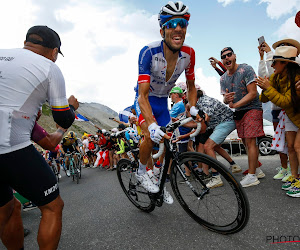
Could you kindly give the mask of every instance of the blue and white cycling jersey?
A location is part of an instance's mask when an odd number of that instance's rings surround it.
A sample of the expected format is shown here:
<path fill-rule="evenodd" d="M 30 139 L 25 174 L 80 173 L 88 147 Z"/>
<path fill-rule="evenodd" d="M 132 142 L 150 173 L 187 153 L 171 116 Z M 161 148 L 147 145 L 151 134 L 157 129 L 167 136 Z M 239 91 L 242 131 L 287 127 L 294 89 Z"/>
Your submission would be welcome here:
<path fill-rule="evenodd" d="M 195 80 L 194 68 L 195 62 L 195 51 L 190 47 L 184 44 L 180 51 L 174 71 L 168 82 L 166 79 L 167 62 L 164 56 L 163 47 L 163 41 L 157 41 L 146 46 L 140 51 L 139 60 L 139 68 L 138 85 L 149 82 L 150 83 L 149 100 L 155 118 L 160 126 L 165 126 L 170 120 L 170 118 L 167 103 L 167 99 L 171 90 L 175 85 L 175 83 L 184 70 L 185 72 L 186 80 Z M 138 95 L 138 87 L 136 89 L 135 107 L 140 123 L 144 118 L 140 118 L 141 112 L 137 101 Z"/>
<path fill-rule="evenodd" d="M 195 60 L 195 54 L 194 49 L 184 44 L 180 50 L 176 65 L 173 74 L 167 82 L 166 79 L 167 62 L 164 56 L 163 47 L 163 41 L 158 41 L 150 44 L 146 46 L 140 51 L 139 58 L 139 71 L 138 84 L 141 84 L 145 82 L 150 82 L 150 89 L 149 96 L 168 97 L 170 91 L 175 85 L 175 83 L 183 71 L 185 70 L 186 78 L 188 80 L 194 80 L 195 78 L 194 70 Z"/>

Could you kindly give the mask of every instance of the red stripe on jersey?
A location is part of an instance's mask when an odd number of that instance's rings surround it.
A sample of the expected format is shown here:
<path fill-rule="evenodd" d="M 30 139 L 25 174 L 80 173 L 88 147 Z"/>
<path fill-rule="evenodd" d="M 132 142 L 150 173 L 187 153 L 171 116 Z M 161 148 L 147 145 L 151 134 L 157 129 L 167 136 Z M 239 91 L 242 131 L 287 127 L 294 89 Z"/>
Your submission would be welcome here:
<path fill-rule="evenodd" d="M 150 84 L 150 75 L 142 74 L 144 75 L 139 75 L 138 78 L 138 84 L 144 83 L 145 82 L 149 82 Z"/>
<path fill-rule="evenodd" d="M 185 70 L 185 72 L 187 80 L 195 80 L 195 75 L 194 71 L 195 63 L 195 52 L 193 48 L 186 46 L 182 46 L 181 51 L 190 55 L 190 64 L 188 66 Z"/>

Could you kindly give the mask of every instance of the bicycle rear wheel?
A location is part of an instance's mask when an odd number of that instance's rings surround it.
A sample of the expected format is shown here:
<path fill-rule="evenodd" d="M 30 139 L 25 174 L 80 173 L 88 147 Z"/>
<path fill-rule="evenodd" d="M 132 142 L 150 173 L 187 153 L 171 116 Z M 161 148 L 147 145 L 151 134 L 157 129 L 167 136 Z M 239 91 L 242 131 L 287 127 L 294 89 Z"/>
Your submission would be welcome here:
<path fill-rule="evenodd" d="M 76 162 L 75 161 L 74 159 L 73 161 L 73 165 L 75 177 L 77 184 L 79 184 L 80 172 L 78 170 L 78 166 Z"/>
<path fill-rule="evenodd" d="M 206 228 L 212 231 L 223 234 L 230 234 L 235 233 L 243 229 L 246 225 L 249 219 L 250 212 L 248 199 L 240 184 L 226 168 L 223 164 L 219 162 L 215 159 L 204 154 L 191 152 L 181 153 L 179 157 L 179 164 L 173 161 L 170 178 L 172 187 L 175 195 L 180 204 L 184 209 L 193 219 Z M 213 168 L 219 172 L 223 183 L 223 185 L 219 187 L 210 189 L 206 188 L 207 180 L 203 181 L 192 166 L 200 163 L 204 163 Z M 183 177 L 185 166 L 187 166 L 191 171 L 191 179 L 185 182 Z"/>
<path fill-rule="evenodd" d="M 127 159 L 122 159 L 118 162 L 117 167 L 117 175 L 121 186 L 124 192 L 128 198 L 135 206 L 141 210 L 146 212 L 150 212 L 154 210 L 155 206 L 150 197 L 148 192 L 142 187 L 140 186 L 138 181 L 135 176 L 135 172 L 136 170 L 132 165 L 131 161 Z"/>

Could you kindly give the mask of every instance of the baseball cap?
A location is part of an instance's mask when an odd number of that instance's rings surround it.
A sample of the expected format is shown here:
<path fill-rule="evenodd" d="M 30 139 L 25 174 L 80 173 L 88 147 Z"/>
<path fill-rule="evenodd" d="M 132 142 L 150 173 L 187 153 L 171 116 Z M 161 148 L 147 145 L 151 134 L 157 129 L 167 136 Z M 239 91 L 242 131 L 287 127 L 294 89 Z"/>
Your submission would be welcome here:
<path fill-rule="evenodd" d="M 230 47 L 224 47 L 226 48 L 222 49 L 220 55 L 221 53 L 221 57 L 222 55 L 225 51 L 232 51 L 230 52 L 234 53 L 233 49 Z"/>
<path fill-rule="evenodd" d="M 38 44 L 51 49 L 58 48 L 58 52 L 62 55 L 63 55 L 60 49 L 61 43 L 60 37 L 59 36 L 55 31 L 50 28 L 46 26 L 32 26 L 28 31 L 26 35 L 26 42 L 30 42 L 36 44 Z M 42 38 L 42 42 L 29 36 L 33 34 L 35 34 L 41 37 Z"/>
<path fill-rule="evenodd" d="M 182 95 L 183 91 L 180 87 L 176 86 L 175 87 L 174 86 L 170 92 L 170 94 L 173 93 L 181 93 Z"/>

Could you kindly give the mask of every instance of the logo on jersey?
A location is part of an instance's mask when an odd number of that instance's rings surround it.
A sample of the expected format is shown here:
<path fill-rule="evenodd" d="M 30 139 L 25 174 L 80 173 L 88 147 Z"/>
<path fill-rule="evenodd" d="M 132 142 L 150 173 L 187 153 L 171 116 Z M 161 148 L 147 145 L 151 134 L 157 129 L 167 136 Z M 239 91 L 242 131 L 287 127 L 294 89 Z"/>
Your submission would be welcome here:
<path fill-rule="evenodd" d="M 14 58 L 15 57 L 0 57 L 0 61 L 12 61 Z"/>
<path fill-rule="evenodd" d="M 154 60 L 157 61 L 165 63 L 165 60 L 163 58 L 155 57 Z"/>

